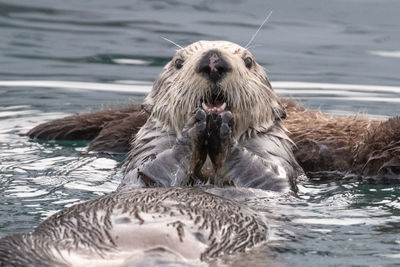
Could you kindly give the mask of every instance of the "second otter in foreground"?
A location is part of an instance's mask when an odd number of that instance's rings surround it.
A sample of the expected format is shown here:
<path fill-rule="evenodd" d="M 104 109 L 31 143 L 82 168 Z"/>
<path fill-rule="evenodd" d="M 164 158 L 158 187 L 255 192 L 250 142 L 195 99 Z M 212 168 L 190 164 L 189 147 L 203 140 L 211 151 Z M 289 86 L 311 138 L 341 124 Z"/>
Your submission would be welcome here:
<path fill-rule="evenodd" d="M 206 192 L 198 188 L 146 188 L 114 193 L 67 208 L 51 216 L 41 224 L 31 234 L 17 234 L 0 239 L 0 266 L 156 266 L 165 266 L 170 260 L 172 266 L 186 265 L 185 266 L 199 265 L 201 261 L 217 258 L 227 254 L 243 252 L 268 240 L 269 232 L 263 215 L 241 204 Z"/>

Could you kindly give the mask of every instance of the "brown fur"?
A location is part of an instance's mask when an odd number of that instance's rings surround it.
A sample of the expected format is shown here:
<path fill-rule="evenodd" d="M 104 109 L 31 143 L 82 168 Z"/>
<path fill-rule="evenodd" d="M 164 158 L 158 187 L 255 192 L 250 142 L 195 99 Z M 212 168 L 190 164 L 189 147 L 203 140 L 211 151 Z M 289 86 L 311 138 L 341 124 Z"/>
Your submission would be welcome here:
<path fill-rule="evenodd" d="M 27 134 L 30 138 L 48 140 L 85 140 L 92 141 L 89 146 L 89 150 L 114 153 L 126 153 L 129 148 L 129 141 L 132 137 L 147 120 L 148 114 L 143 110 L 141 106 L 135 106 L 119 110 L 105 110 L 98 112 L 70 116 L 45 123 L 39 125 L 30 130 Z"/>
<path fill-rule="evenodd" d="M 387 121 L 373 120 L 364 115 L 346 116 L 335 116 L 326 114 L 318 110 L 309 110 L 296 101 L 284 99 L 280 101 L 286 109 L 287 117 L 283 122 L 289 131 L 289 137 L 296 143 L 295 152 L 296 158 L 305 172 L 334 171 L 348 171 L 367 176 L 384 175 L 382 182 L 398 183 L 398 177 L 400 173 L 400 117 L 391 118 Z M 128 152 L 130 147 L 129 142 L 146 120 L 149 115 L 137 105 L 123 110 L 109 110 L 80 115 L 71 116 L 42 124 L 29 131 L 27 135 L 32 138 L 51 140 L 75 140 L 79 139 L 92 140 L 89 150 L 103 152 L 113 152 L 124 153 Z M 388 177 L 395 178 L 388 182 Z"/>
<path fill-rule="evenodd" d="M 290 100 L 284 102 L 286 106 L 287 114 L 285 125 L 290 132 L 289 137 L 296 143 L 295 154 L 296 158 L 302 167 L 308 172 L 325 171 L 332 171 L 336 170 L 343 171 L 353 170 L 354 153 L 355 147 L 364 139 L 366 132 L 371 129 L 375 129 L 381 122 L 369 119 L 365 116 L 360 115 L 352 116 L 335 116 L 326 114 L 318 110 L 310 110 L 306 109 L 298 103 Z"/>
<path fill-rule="evenodd" d="M 354 148 L 354 160 L 353 165 L 355 170 L 365 175 L 375 175 L 376 173 L 385 175 L 400 174 L 400 117 L 389 118 L 389 121 L 382 122 L 376 125 L 376 127 L 370 128 L 364 135 L 364 140 L 358 143 Z"/>

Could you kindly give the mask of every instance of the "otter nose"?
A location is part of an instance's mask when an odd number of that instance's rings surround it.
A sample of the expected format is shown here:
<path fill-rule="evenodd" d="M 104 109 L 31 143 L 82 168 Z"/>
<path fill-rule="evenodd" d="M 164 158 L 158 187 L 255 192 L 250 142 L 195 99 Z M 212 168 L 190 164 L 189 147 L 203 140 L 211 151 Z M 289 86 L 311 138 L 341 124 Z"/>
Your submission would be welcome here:
<path fill-rule="evenodd" d="M 216 82 L 220 80 L 224 75 L 226 73 L 230 70 L 230 66 L 229 65 L 223 58 L 219 52 L 215 50 L 212 50 L 203 55 L 198 65 L 197 71 L 198 73 L 202 73 L 208 77 L 211 81 Z"/>

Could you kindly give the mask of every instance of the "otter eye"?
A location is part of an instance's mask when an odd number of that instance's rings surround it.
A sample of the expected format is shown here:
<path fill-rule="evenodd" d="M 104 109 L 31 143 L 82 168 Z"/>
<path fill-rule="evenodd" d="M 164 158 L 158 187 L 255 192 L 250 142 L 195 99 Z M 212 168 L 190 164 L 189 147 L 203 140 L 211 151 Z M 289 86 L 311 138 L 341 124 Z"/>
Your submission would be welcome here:
<path fill-rule="evenodd" d="M 250 57 L 246 57 L 244 60 L 245 66 L 249 69 L 252 67 L 253 61 Z"/>
<path fill-rule="evenodd" d="M 181 69 L 183 65 L 183 62 L 185 62 L 181 59 L 176 59 L 175 61 L 175 65 L 176 69 Z"/>

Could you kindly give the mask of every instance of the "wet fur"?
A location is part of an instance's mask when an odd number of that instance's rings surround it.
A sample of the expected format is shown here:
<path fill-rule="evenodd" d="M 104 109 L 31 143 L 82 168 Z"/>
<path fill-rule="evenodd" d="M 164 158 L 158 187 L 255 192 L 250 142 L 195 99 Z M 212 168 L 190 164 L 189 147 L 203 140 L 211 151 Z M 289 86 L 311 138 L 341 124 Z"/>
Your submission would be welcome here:
<path fill-rule="evenodd" d="M 176 261 L 184 262 L 191 261 L 197 265 L 203 260 L 220 257 L 221 255 L 242 252 L 267 240 L 269 233 L 263 217 L 256 212 L 233 201 L 193 188 L 149 188 L 111 194 L 67 208 L 51 216 L 36 228 L 33 233 L 13 235 L 0 239 L 0 266 L 137 266 L 137 261 L 144 260 L 148 266 L 152 250 L 164 256 L 173 255 Z M 165 262 L 165 258 L 161 258 L 158 264 Z"/>
<path fill-rule="evenodd" d="M 308 110 L 296 101 L 287 100 L 283 102 L 288 112 L 285 124 L 289 131 L 289 135 L 296 144 L 294 152 L 297 160 L 310 177 L 316 172 L 325 172 L 338 171 L 355 175 L 349 175 L 349 179 L 376 184 L 400 184 L 400 117 L 395 117 L 385 121 L 369 119 L 366 115 L 340 116 L 329 115 L 317 110 Z"/>

